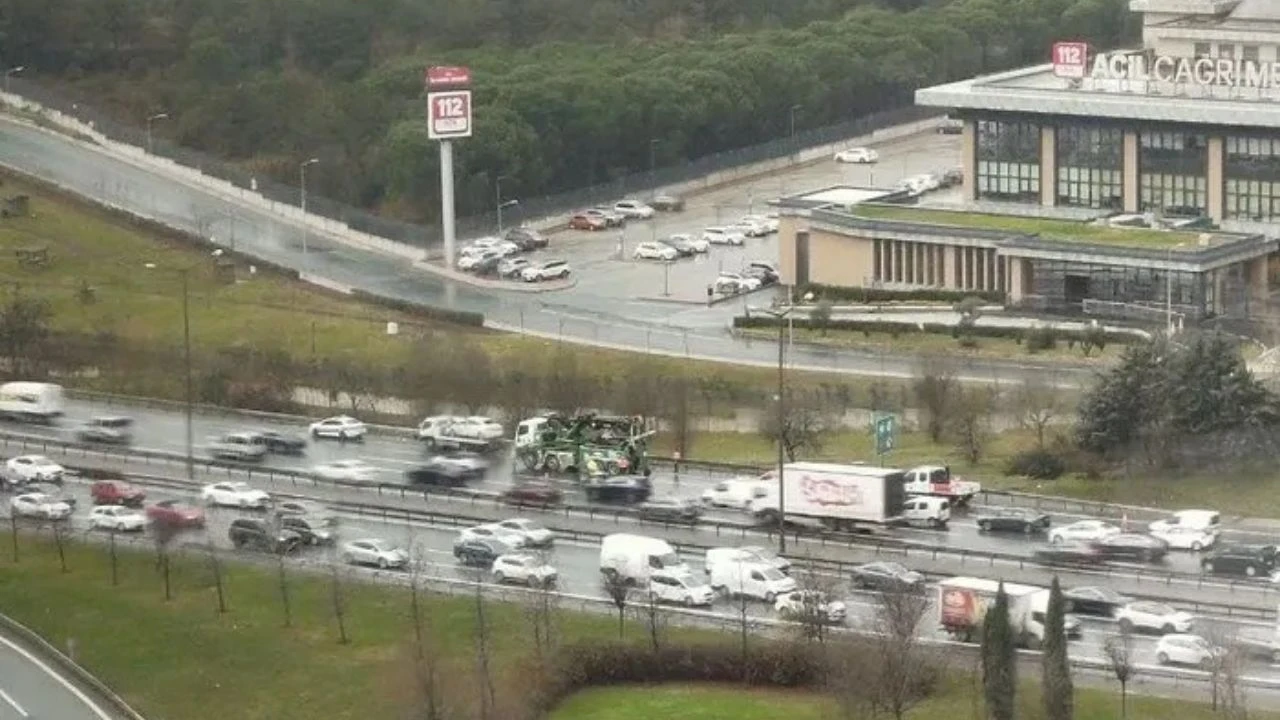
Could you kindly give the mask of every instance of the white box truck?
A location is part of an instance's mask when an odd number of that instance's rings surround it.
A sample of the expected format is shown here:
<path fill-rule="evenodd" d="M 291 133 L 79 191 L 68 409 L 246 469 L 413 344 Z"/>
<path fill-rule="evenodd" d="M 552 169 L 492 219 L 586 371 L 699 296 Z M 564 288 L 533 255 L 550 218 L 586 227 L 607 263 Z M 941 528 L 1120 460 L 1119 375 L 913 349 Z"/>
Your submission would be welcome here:
<path fill-rule="evenodd" d="M 56 384 L 33 382 L 10 382 L 0 385 L 0 417 L 23 422 L 51 423 L 64 414 L 64 397 L 63 388 Z"/>
<path fill-rule="evenodd" d="M 602 539 L 600 559 L 600 572 L 606 577 L 617 576 L 629 584 L 646 585 L 652 572 L 656 570 L 668 570 L 680 573 L 688 573 L 689 569 L 670 544 L 663 540 L 646 536 L 619 533 L 606 536 Z"/>
<path fill-rule="evenodd" d="M 783 465 L 784 490 L 782 500 L 782 513 L 788 521 L 815 521 L 832 530 L 854 530 L 861 526 L 904 523 L 903 512 L 906 494 L 903 488 L 904 476 L 902 470 L 869 466 L 805 462 L 796 462 Z M 762 522 L 776 524 L 779 513 L 779 492 L 776 471 L 762 477 L 766 493 L 750 500 L 748 511 Z"/>
<path fill-rule="evenodd" d="M 953 577 L 938 582 L 939 598 L 938 602 L 940 626 L 952 637 L 963 642 L 975 642 L 981 639 L 981 629 L 987 612 L 994 603 L 1000 584 L 997 580 L 968 577 Z M 1014 631 L 1016 644 L 1020 647 L 1038 649 L 1044 640 L 1044 623 L 1050 591 L 1040 587 L 1009 583 L 1003 585 L 1009 604 L 1010 624 Z M 1068 638 L 1080 638 L 1081 624 L 1077 618 L 1067 614 L 1063 623 Z"/>

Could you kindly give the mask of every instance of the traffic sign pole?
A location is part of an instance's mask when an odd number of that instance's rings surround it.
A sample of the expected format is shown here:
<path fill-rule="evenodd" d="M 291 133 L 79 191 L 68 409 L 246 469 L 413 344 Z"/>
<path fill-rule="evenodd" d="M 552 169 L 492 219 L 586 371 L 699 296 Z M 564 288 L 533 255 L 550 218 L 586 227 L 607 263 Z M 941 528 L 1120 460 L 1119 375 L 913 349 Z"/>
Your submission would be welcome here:
<path fill-rule="evenodd" d="M 426 71 L 428 138 L 440 141 L 441 213 L 442 231 L 446 269 L 454 269 L 455 258 L 456 230 L 453 154 L 453 140 L 472 136 L 471 90 L 465 89 L 471 82 L 470 69 L 463 67 L 438 67 L 429 67 Z"/>
<path fill-rule="evenodd" d="M 452 270 L 455 263 L 455 234 L 456 230 L 454 188 L 453 147 L 453 141 L 445 139 L 440 142 L 441 212 L 445 261 L 446 268 Z"/>

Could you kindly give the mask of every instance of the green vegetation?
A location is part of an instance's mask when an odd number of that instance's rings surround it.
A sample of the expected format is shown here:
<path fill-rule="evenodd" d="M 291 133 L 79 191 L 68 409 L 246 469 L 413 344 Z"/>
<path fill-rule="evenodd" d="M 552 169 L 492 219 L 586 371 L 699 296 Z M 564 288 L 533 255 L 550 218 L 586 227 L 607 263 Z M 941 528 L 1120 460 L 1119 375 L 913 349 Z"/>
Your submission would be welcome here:
<path fill-rule="evenodd" d="M 1049 239 L 1067 240 L 1096 243 L 1165 249 L 1195 248 L 1198 238 L 1198 233 L 1153 230 L 1140 228 L 1116 228 L 1074 221 L 928 209 L 882 204 L 863 204 L 855 207 L 853 213 L 871 219 L 891 220 L 966 227 L 1024 234 L 1036 234 Z"/>
<path fill-rule="evenodd" d="M 136 128 L 161 110 L 171 117 L 155 123 L 156 134 L 236 161 L 245 175 L 297 183 L 298 162 L 315 155 L 322 160 L 307 181 L 315 193 L 404 217 L 431 219 L 436 214 L 437 160 L 423 123 L 422 68 L 438 64 L 470 65 L 475 78 L 475 136 L 459 146 L 456 170 L 459 213 L 464 216 L 492 210 L 495 178 L 504 175 L 503 193 L 526 200 L 649 170 L 651 148 L 659 167 L 788 135 L 792 106 L 799 131 L 909 104 L 915 87 L 1042 60 L 1046 46 L 1059 37 L 1075 37 L 1112 48 L 1136 36 L 1136 25 L 1122 0 L 954 0 L 947 2 L 836 0 L 829 2 L 707 0 L 497 0 L 483 3 L 446 0 L 196 0 L 181 3 L 144 0 L 58 0 L 0 14 L 0 60 L 6 68 L 25 64 L 33 82 L 61 84 L 82 105 L 90 102 Z"/>
<path fill-rule="evenodd" d="M 1027 358 L 1031 352 L 1021 339 L 976 337 L 967 346 L 958 343 L 952 332 L 900 332 L 854 331 L 841 329 L 819 330 L 797 327 L 794 334 L 795 341 L 836 347 L 899 354 L 940 355 L 950 353 L 959 357 L 986 358 Z M 1059 341 L 1053 348 L 1035 352 L 1031 357 L 1036 360 L 1062 361 L 1075 364 L 1084 362 L 1103 363 L 1112 361 L 1122 354 L 1124 345 L 1109 344 L 1102 350 L 1092 349 L 1087 357 L 1077 344 Z M 763 340 L 776 339 L 776 330 L 759 328 L 738 329 L 738 334 Z"/>

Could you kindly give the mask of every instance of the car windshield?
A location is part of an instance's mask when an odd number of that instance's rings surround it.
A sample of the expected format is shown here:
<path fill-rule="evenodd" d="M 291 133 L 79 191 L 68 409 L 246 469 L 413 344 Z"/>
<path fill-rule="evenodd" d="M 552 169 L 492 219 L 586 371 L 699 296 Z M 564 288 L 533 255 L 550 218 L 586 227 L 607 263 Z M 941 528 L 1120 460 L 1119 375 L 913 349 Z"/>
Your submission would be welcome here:
<path fill-rule="evenodd" d="M 370 548 L 382 552 L 390 552 L 394 547 L 386 541 L 380 540 L 370 540 L 365 542 Z"/>
<path fill-rule="evenodd" d="M 666 554 L 655 556 L 654 559 L 658 567 L 675 567 L 681 565 L 682 562 L 676 553 L 666 553 Z"/>
<path fill-rule="evenodd" d="M 897 563 L 886 563 L 882 566 L 888 574 L 901 575 L 908 573 L 909 571 L 904 565 Z"/>
<path fill-rule="evenodd" d="M 224 489 L 237 492 L 242 492 L 250 490 L 249 486 L 245 483 L 241 482 L 235 482 L 231 483 L 224 484 Z"/>
<path fill-rule="evenodd" d="M 785 578 L 786 576 L 778 570 L 773 568 L 769 568 L 762 571 L 762 573 L 766 580 L 775 581 Z"/>

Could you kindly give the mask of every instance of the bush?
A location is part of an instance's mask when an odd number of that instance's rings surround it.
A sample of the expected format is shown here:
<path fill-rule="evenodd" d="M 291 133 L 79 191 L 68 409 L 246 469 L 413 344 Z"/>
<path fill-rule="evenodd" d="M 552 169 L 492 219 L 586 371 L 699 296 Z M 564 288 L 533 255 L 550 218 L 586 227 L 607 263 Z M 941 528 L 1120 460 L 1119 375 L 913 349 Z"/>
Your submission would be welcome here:
<path fill-rule="evenodd" d="M 1043 350 L 1051 350 L 1056 347 L 1058 338 L 1058 331 L 1050 326 L 1039 326 L 1026 330 L 1025 347 L 1028 353 L 1033 353 Z M 1082 337 L 1084 333 L 1073 333 L 1067 336 L 1073 341 L 1078 337 Z"/>
<path fill-rule="evenodd" d="M 888 334 L 895 338 L 900 335 L 921 332 L 948 335 L 958 339 L 962 334 L 978 337 L 997 338 L 1030 341 L 1029 335 L 1023 328 L 973 325 L 960 332 L 956 326 L 939 323 L 919 323 L 890 320 L 862 320 L 832 319 L 824 324 L 828 330 L 869 333 L 874 332 Z M 736 316 L 732 324 L 736 328 L 776 328 L 780 321 L 768 315 Z M 1105 337 L 1105 342 L 1122 344 L 1135 342 L 1141 339 L 1137 336 L 1115 331 L 1099 330 L 1084 332 L 1101 332 Z M 1078 342 L 1082 341 L 1082 332 L 1052 329 L 1054 342 L 1073 336 Z M 795 328 L 812 330 L 819 329 L 809 318 L 797 317 L 791 320 Z"/>
<path fill-rule="evenodd" d="M 1011 458 L 1005 470 L 1006 475 L 1015 476 L 1020 476 L 1044 480 L 1051 480 L 1059 477 L 1066 471 L 1066 463 L 1062 457 L 1046 449 L 1038 448 L 1019 453 Z"/>
<path fill-rule="evenodd" d="M 812 293 L 814 301 L 869 303 L 898 301 L 903 302 L 915 301 L 920 302 L 958 303 L 970 297 L 976 297 L 988 303 L 1003 304 L 1005 297 L 1003 293 L 995 291 L 955 290 L 924 288 L 904 290 L 894 290 L 878 288 L 860 288 L 840 287 L 810 283 L 796 287 L 795 297 L 802 298 L 808 293 Z"/>

